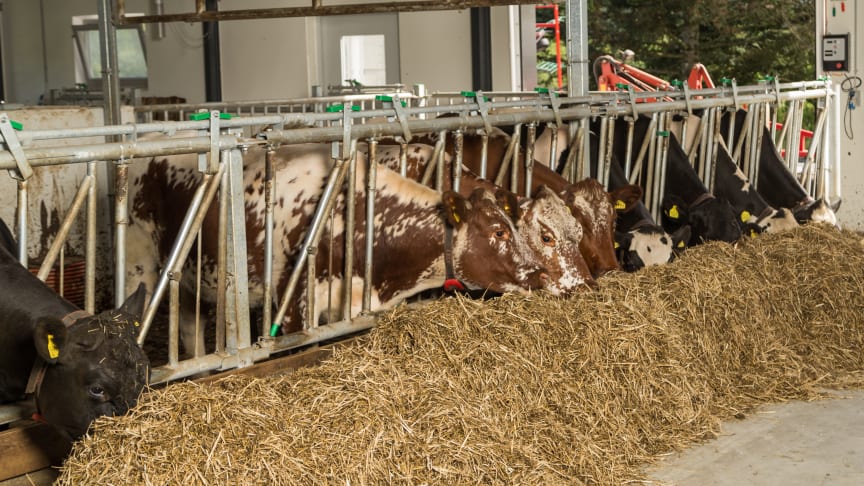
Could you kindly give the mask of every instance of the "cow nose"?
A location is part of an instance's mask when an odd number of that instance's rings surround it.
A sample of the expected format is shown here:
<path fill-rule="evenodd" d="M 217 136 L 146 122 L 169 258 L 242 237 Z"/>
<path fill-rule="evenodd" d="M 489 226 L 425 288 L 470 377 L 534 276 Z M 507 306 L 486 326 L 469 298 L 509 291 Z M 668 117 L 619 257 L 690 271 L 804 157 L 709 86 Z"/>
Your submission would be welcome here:
<path fill-rule="evenodd" d="M 543 282 L 544 285 L 548 284 L 550 279 L 549 275 L 545 272 L 541 272 L 539 275 L 539 279 Z"/>

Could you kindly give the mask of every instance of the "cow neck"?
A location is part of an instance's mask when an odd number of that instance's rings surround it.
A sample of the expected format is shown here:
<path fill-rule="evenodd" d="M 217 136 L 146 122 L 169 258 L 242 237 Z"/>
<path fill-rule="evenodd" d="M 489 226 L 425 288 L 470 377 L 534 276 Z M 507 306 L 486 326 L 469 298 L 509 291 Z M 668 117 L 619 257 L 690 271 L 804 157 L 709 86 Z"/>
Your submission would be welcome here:
<path fill-rule="evenodd" d="M 48 364 L 37 354 L 25 390 L 25 395 L 33 395 L 38 397 Z M 69 327 L 82 318 L 92 316 L 88 311 L 77 309 L 62 316 L 61 320 L 65 327 Z M 38 401 L 36 399 L 36 406 L 37 410 L 35 416 L 40 416 Z"/>
<path fill-rule="evenodd" d="M 443 285 L 443 290 L 446 292 L 450 292 L 459 291 L 464 292 L 466 289 L 459 279 L 456 278 L 454 270 L 453 259 L 453 229 L 450 225 L 445 224 L 445 238 L 444 252 L 445 274 L 445 281 Z"/>
<path fill-rule="evenodd" d="M 694 208 L 706 202 L 715 198 L 713 194 L 709 192 L 705 192 L 699 196 L 690 204 L 690 208 Z"/>

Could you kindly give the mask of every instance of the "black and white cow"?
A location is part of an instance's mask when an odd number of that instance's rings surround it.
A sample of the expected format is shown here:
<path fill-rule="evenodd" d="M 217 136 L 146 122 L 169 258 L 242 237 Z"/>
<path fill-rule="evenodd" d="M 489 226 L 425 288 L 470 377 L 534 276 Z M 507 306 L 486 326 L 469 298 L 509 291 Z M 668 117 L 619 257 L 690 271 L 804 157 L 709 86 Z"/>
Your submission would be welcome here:
<path fill-rule="evenodd" d="M 767 203 L 758 192 L 751 185 L 745 174 L 739 168 L 723 144 L 719 144 L 716 148 L 717 154 L 714 171 L 715 175 L 714 193 L 718 196 L 727 199 L 739 215 L 739 221 L 743 232 L 751 228 L 757 232 L 776 232 L 794 229 L 799 226 L 792 212 L 785 208 L 776 209 Z"/>
<path fill-rule="evenodd" d="M 478 189 L 468 197 L 449 191 L 442 194 L 378 166 L 375 197 L 375 236 L 373 250 L 372 310 L 386 309 L 421 291 L 441 287 L 451 275 L 469 289 L 487 289 L 496 292 L 524 292 L 545 287 L 550 277 L 496 198 L 505 196 Z M 187 207 L 200 177 L 195 154 L 156 158 L 135 163 L 130 171 L 130 219 L 127 275 L 129 284 L 143 281 L 152 292 L 158 271 L 180 227 L 182 208 Z M 328 144 L 304 144 L 278 147 L 273 164 L 277 199 L 275 204 L 274 293 L 278 299 L 286 287 L 299 248 L 321 196 L 333 163 Z M 341 192 L 335 204 L 333 224 L 327 224 L 317 251 L 314 316 L 323 317 L 329 295 L 340 295 L 343 284 L 353 287 L 352 316 L 360 311 L 363 267 L 365 262 L 365 157 L 358 153 L 354 201 L 356 205 L 356 224 L 353 236 L 354 274 L 347 278 L 342 275 L 345 199 Z M 263 307 L 264 203 L 264 149 L 252 146 L 244 156 L 244 176 L 250 305 Z M 216 302 L 216 213 L 214 204 L 203 224 L 202 298 L 207 302 Z M 301 278 L 281 328 L 286 332 L 303 329 L 306 314 L 305 277 Z M 188 351 L 194 334 L 181 318 L 181 336 Z M 508 205 L 516 212 L 518 203 L 513 199 Z M 334 302 L 334 312 L 340 316 L 339 302 Z M 192 282 L 184 279 L 183 286 L 191 290 Z"/>
<path fill-rule="evenodd" d="M 34 393 L 38 414 L 68 438 L 76 439 L 84 435 L 92 421 L 100 416 L 122 414 L 135 404 L 149 377 L 149 360 L 136 342 L 137 329 L 144 302 L 144 289 L 140 288 L 118 309 L 94 316 L 78 308 L 58 295 L 19 263 L 9 242 L 13 241 L 6 225 L 0 220 L 0 232 L 6 233 L 0 246 L 0 327 L 0 403 L 19 401 L 27 394 Z"/>
<path fill-rule="evenodd" d="M 787 168 L 781 156 L 773 142 L 767 128 L 763 128 L 762 142 L 759 155 L 758 178 L 758 185 L 757 190 L 768 204 L 776 208 L 789 208 L 799 223 L 814 222 L 822 222 L 837 226 L 836 212 L 840 209 L 841 199 L 830 203 L 822 198 L 814 199 Z M 738 110 L 735 115 L 736 127 L 736 140 L 741 136 L 741 132 L 746 116 L 746 111 Z M 722 132 L 727 134 L 730 115 L 726 114 L 723 119 Z"/>

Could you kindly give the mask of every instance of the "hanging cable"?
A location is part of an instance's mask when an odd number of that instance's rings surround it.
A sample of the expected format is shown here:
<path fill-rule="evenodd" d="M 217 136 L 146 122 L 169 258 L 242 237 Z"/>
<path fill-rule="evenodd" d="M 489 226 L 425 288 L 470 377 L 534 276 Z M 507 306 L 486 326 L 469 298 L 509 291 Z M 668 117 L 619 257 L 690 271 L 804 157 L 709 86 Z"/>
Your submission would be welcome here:
<path fill-rule="evenodd" d="M 851 140 L 853 139 L 852 116 L 852 110 L 856 109 L 855 102 L 855 97 L 862 84 L 862 79 L 858 76 L 850 76 L 846 74 L 844 79 L 841 83 L 841 90 L 845 93 L 847 93 L 847 101 L 844 110 L 843 122 L 844 124 L 844 131 L 847 137 Z"/>

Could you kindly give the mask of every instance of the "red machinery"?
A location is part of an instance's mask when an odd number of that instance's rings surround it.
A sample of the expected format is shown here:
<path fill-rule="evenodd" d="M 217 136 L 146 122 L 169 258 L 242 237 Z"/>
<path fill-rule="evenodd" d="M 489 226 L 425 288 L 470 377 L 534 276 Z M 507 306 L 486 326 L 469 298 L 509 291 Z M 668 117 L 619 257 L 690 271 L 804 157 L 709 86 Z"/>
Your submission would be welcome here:
<path fill-rule="evenodd" d="M 631 85 L 635 91 L 640 92 L 661 91 L 673 89 L 671 83 L 608 55 L 604 55 L 597 58 L 594 62 L 594 74 L 597 81 L 599 90 L 604 91 L 614 89 L 621 84 Z M 688 78 L 688 87 L 693 89 L 714 88 L 714 83 L 704 65 L 697 63 L 693 67 Z M 648 99 L 644 101 L 656 101 L 656 99 Z"/>

